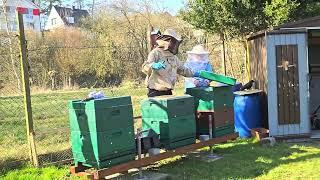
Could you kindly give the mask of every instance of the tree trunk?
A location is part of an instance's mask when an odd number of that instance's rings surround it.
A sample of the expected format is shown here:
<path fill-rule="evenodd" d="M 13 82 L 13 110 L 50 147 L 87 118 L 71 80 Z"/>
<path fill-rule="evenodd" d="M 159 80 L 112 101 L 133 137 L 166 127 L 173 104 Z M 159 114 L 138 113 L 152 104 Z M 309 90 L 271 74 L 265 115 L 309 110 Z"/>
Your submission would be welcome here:
<path fill-rule="evenodd" d="M 226 59 L 225 44 L 225 35 L 223 32 L 220 37 L 222 41 L 222 51 L 221 49 L 222 53 L 221 55 L 222 59 L 222 66 L 224 74 L 225 75 L 227 75 L 226 64 Z"/>
<path fill-rule="evenodd" d="M 91 10 L 92 12 L 91 17 L 92 15 L 92 19 L 94 19 L 94 12 L 95 0 L 92 0 L 92 10 Z"/>
<path fill-rule="evenodd" d="M 51 82 L 51 89 L 54 90 L 55 90 L 55 77 L 52 77 Z"/>
<path fill-rule="evenodd" d="M 228 43 L 225 43 L 225 47 L 226 47 L 225 51 L 226 55 L 228 58 L 227 58 L 230 64 L 231 72 L 231 76 L 234 77 L 235 77 L 234 71 L 235 73 L 233 66 L 232 58 L 232 54 L 230 55 L 229 51 L 230 47 L 229 47 Z"/>
<path fill-rule="evenodd" d="M 72 86 L 72 79 L 70 75 L 68 77 L 68 87 L 71 88 Z"/>
<path fill-rule="evenodd" d="M 67 76 L 64 76 L 63 79 L 63 87 L 67 87 Z"/>

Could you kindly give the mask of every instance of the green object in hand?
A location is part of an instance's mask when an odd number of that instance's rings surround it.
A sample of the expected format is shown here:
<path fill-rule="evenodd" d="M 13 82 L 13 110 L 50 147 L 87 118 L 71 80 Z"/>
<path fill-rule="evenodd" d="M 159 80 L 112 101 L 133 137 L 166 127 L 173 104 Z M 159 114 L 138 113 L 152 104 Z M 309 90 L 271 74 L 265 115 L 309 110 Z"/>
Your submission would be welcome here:
<path fill-rule="evenodd" d="M 157 62 L 153 63 L 151 67 L 156 70 L 163 69 L 161 68 L 165 69 L 166 65 L 165 66 L 164 62 Z"/>
<path fill-rule="evenodd" d="M 235 85 L 236 83 L 236 79 L 229 77 L 221 75 L 206 71 L 200 71 L 200 77 L 203 78 L 213 81 L 218 82 L 229 85 Z"/>

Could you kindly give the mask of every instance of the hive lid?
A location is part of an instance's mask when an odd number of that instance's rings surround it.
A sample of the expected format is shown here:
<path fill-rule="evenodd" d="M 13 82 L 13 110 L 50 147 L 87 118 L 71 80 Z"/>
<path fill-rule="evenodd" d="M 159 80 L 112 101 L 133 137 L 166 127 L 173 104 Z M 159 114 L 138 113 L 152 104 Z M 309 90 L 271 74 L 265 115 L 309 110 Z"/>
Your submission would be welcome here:
<path fill-rule="evenodd" d="M 235 85 L 236 81 L 236 79 L 229 77 L 221 75 L 206 71 L 200 71 L 200 77 L 213 81 L 218 82 L 229 85 Z"/>
<path fill-rule="evenodd" d="M 163 96 L 151 97 L 148 99 L 163 100 L 169 100 L 178 99 L 189 98 L 192 96 L 188 95 L 177 96 L 173 95 L 165 95 Z"/>
<path fill-rule="evenodd" d="M 241 91 L 237 91 L 233 93 L 236 95 L 242 96 L 245 95 L 249 95 L 259 93 L 263 92 L 261 91 L 263 90 L 253 89 L 251 90 Z"/>

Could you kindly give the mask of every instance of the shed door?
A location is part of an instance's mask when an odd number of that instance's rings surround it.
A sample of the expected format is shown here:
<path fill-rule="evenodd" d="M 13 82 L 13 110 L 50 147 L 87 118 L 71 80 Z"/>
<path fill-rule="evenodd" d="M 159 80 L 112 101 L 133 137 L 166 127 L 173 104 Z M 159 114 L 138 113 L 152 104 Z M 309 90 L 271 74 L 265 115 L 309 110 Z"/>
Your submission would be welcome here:
<path fill-rule="evenodd" d="M 277 87 L 278 101 L 278 125 L 296 124 L 300 124 L 300 120 L 299 85 L 298 61 L 298 45 L 276 45 L 276 55 L 277 81 L 278 89 Z"/>
<path fill-rule="evenodd" d="M 308 74 L 307 42 L 306 33 L 295 33 L 289 34 L 267 34 L 267 58 L 268 96 L 268 116 L 270 135 L 271 136 L 305 135 L 310 133 L 310 128 L 309 105 L 308 98 L 309 94 L 308 81 L 309 81 Z"/>

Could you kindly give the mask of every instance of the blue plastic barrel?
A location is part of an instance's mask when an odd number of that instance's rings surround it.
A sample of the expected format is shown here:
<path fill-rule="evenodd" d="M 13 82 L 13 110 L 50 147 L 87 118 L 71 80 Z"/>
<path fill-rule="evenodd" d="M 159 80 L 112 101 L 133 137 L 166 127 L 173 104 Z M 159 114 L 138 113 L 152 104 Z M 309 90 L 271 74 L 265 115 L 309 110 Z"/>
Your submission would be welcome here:
<path fill-rule="evenodd" d="M 250 129 L 262 127 L 262 122 L 261 95 L 261 91 L 259 90 L 251 90 L 249 91 L 242 91 L 234 92 L 235 97 L 234 100 L 234 110 L 235 128 L 241 138 L 249 138 L 251 137 L 251 133 Z"/>

